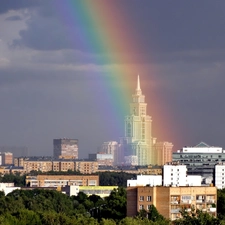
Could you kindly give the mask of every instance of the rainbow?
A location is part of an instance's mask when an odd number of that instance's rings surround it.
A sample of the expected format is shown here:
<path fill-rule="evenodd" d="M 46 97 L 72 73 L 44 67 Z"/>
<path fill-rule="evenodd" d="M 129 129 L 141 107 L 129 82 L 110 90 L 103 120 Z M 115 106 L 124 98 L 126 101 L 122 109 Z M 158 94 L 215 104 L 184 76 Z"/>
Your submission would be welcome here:
<path fill-rule="evenodd" d="M 120 1 L 108 0 L 84 0 L 76 1 L 69 0 L 67 1 L 57 1 L 56 10 L 60 12 L 65 24 L 73 28 L 73 32 L 68 34 L 65 26 L 65 34 L 70 36 L 70 38 L 72 44 L 74 35 L 79 36 L 79 43 L 74 43 L 76 49 L 81 47 L 82 51 L 92 54 L 95 54 L 90 63 L 105 68 L 99 74 L 102 79 L 98 87 L 104 94 L 105 101 L 110 103 L 110 109 L 107 113 L 107 118 L 105 116 L 105 110 L 101 116 L 106 120 L 109 118 L 117 118 L 119 115 L 123 117 L 128 113 L 131 96 L 134 92 L 136 87 L 136 81 L 138 73 L 140 74 L 142 92 L 146 95 L 143 87 L 144 85 L 144 81 L 151 79 L 150 71 L 142 73 L 140 66 L 136 63 L 141 43 L 137 43 L 134 37 L 134 31 L 132 25 L 127 17 L 123 7 L 120 7 Z M 146 96 L 146 101 L 154 105 L 148 108 L 157 107 L 157 101 L 150 96 Z M 118 122 L 117 126 L 120 131 L 119 135 L 123 135 L 124 129 L 124 124 L 118 124 L 121 122 Z M 152 115 L 154 120 L 154 116 L 148 109 L 148 114 Z M 159 116 L 156 110 L 155 115 Z M 159 127 L 163 128 L 165 124 Z M 154 123 L 153 127 L 157 125 Z"/>

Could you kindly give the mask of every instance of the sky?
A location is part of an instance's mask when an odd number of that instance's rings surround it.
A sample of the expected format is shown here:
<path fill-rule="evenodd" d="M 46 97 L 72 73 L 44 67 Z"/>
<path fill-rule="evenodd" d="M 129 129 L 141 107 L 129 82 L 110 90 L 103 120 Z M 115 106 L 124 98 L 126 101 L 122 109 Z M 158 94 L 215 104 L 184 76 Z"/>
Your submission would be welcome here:
<path fill-rule="evenodd" d="M 193 146 L 204 140 L 208 145 L 225 147 L 225 125 L 224 121 L 225 109 L 224 99 L 225 95 L 225 0 L 191 0 L 187 1 L 177 0 L 148 1 L 128 0 L 72 0 L 1 0 L 0 9 L 0 146 L 28 146 L 31 155 L 53 155 L 53 138 L 74 138 L 79 140 L 79 158 L 87 158 L 88 154 L 97 152 L 102 143 L 106 141 L 118 141 L 124 134 L 124 118 L 129 112 L 129 104 L 135 91 L 138 73 L 140 77 L 141 88 L 148 104 L 148 115 L 152 116 L 152 132 L 157 141 L 166 141 L 174 143 L 174 150 L 187 146 Z"/>

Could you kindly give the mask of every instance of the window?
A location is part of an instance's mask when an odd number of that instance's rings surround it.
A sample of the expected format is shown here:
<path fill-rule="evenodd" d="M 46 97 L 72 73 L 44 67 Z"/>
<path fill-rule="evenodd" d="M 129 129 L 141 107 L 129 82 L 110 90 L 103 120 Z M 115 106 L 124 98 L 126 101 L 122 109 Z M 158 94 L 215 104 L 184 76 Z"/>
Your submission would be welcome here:
<path fill-rule="evenodd" d="M 151 201 L 151 196 L 147 196 L 147 201 Z"/>
<path fill-rule="evenodd" d="M 144 196 L 140 196 L 139 200 L 142 201 L 144 201 Z"/>
<path fill-rule="evenodd" d="M 139 209 L 141 210 L 144 209 L 144 205 L 139 205 Z"/>
<path fill-rule="evenodd" d="M 152 205 L 147 205 L 147 210 L 150 210 Z"/>

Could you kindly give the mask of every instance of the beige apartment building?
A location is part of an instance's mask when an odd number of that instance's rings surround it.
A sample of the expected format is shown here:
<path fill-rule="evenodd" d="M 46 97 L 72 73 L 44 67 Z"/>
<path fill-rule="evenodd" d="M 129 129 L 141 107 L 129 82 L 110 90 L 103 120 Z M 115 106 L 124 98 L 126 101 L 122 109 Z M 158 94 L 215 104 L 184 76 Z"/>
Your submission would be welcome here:
<path fill-rule="evenodd" d="M 25 173 L 28 173 L 34 170 L 35 171 L 47 172 L 50 171 L 60 171 L 58 172 L 71 170 L 72 171 L 79 171 L 84 174 L 89 174 L 96 173 L 98 169 L 98 163 L 94 161 L 90 161 L 72 160 L 61 159 L 61 160 L 44 159 L 34 157 L 36 158 L 15 158 L 14 161 L 14 165 L 17 167 L 23 167 Z"/>
<path fill-rule="evenodd" d="M 185 186 L 179 187 L 168 187 L 160 186 L 154 187 L 147 186 L 143 187 L 127 187 L 127 216 L 136 216 L 138 211 L 144 209 L 148 211 L 153 204 L 157 208 L 158 212 L 166 218 L 173 220 L 181 218 L 180 210 L 184 209 L 191 212 L 191 207 L 204 211 L 216 217 L 216 215 L 217 188 L 215 187 L 204 186 L 192 187 Z"/>
<path fill-rule="evenodd" d="M 99 186 L 99 176 L 97 175 L 39 175 L 35 176 L 26 176 L 26 185 L 32 187 L 65 187 L 66 185 L 71 186 L 69 185 L 82 186 Z"/>

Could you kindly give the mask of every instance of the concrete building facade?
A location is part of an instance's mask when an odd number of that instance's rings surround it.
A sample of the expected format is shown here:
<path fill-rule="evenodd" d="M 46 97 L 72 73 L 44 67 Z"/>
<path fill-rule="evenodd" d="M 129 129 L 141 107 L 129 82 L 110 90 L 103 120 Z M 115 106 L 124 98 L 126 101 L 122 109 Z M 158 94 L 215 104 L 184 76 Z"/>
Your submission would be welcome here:
<path fill-rule="evenodd" d="M 127 216 L 130 217 L 136 216 L 140 210 L 144 209 L 148 211 L 153 204 L 157 208 L 158 212 L 168 219 L 175 220 L 181 218 L 181 214 L 180 211 L 185 208 L 187 211 L 191 211 L 191 207 L 194 207 L 195 211 L 197 209 L 207 212 L 212 215 L 216 217 L 216 211 L 217 191 L 216 187 L 202 187 L 204 186 L 196 187 L 163 187 L 165 186 L 158 187 L 154 187 L 147 186 L 143 187 L 127 187 Z"/>
<path fill-rule="evenodd" d="M 173 148 L 173 144 L 169 142 L 156 142 L 153 147 L 154 149 L 154 153 L 155 163 L 158 165 L 163 165 L 167 163 L 172 161 L 172 154 Z"/>
<path fill-rule="evenodd" d="M 52 171 L 56 171 L 60 172 L 63 171 L 65 172 L 69 170 L 74 171 L 78 171 L 82 173 L 83 174 L 89 174 L 96 173 L 98 170 L 98 162 L 89 160 L 83 160 L 63 159 L 55 160 L 48 157 L 29 157 L 25 158 L 14 158 L 14 165 L 18 167 L 23 167 L 26 174 L 27 173 L 33 171 L 31 170 L 45 172 Z"/>
<path fill-rule="evenodd" d="M 215 186 L 219 189 L 221 189 L 225 188 L 225 163 L 222 163 L 215 165 L 215 174 L 214 178 L 215 182 Z"/>
<path fill-rule="evenodd" d="M 65 187 L 66 185 L 83 186 L 99 186 L 99 176 L 97 175 L 88 175 L 82 176 L 84 175 L 38 175 L 36 176 L 26 176 L 26 185 L 30 187 Z"/>
<path fill-rule="evenodd" d="M 53 154 L 55 159 L 61 158 L 68 159 L 78 159 L 78 140 L 76 139 L 70 139 L 64 138 L 62 139 L 54 139 L 53 142 Z"/>
<path fill-rule="evenodd" d="M 173 161 L 175 162 L 179 162 L 187 166 L 187 174 L 190 175 L 201 175 L 203 179 L 202 178 L 202 183 L 205 184 L 209 184 L 214 182 L 213 178 L 214 176 L 214 169 L 216 164 L 220 163 L 225 162 L 225 150 L 222 149 L 222 147 L 209 146 L 209 145 L 203 142 L 202 142 L 197 145 L 193 147 L 184 147 L 173 154 Z"/>

